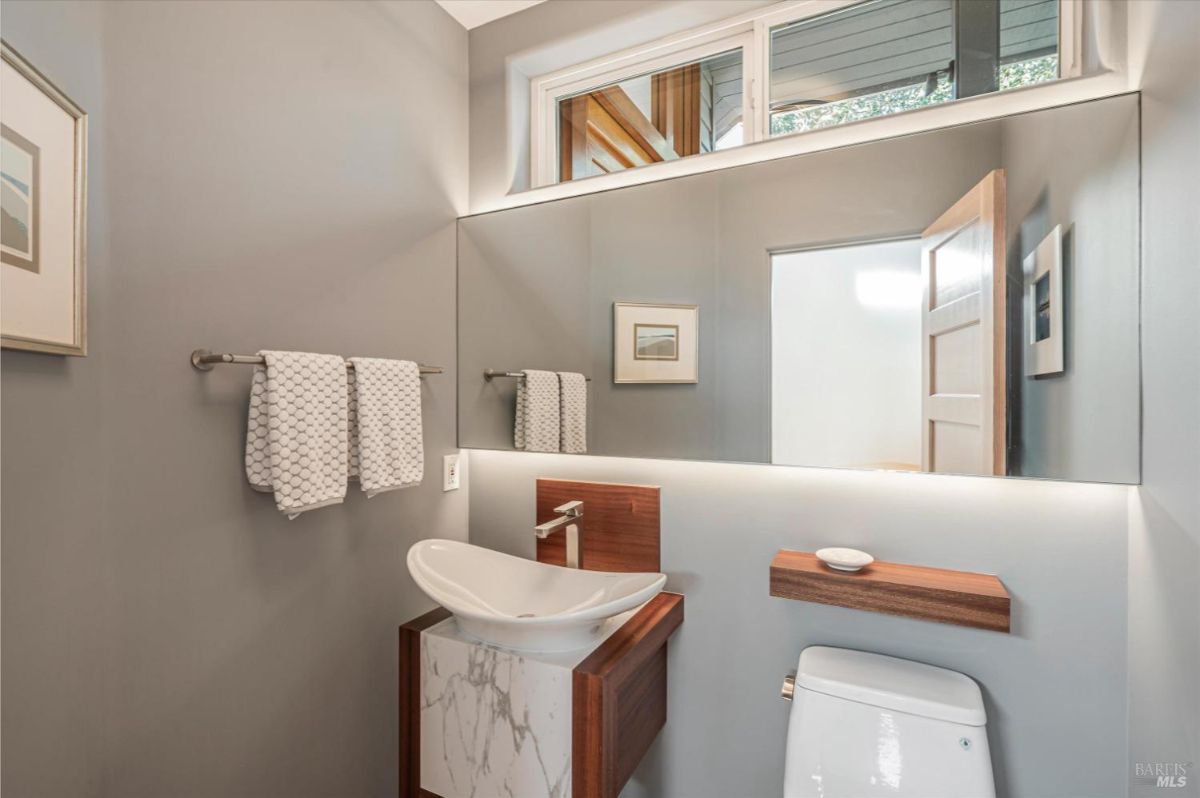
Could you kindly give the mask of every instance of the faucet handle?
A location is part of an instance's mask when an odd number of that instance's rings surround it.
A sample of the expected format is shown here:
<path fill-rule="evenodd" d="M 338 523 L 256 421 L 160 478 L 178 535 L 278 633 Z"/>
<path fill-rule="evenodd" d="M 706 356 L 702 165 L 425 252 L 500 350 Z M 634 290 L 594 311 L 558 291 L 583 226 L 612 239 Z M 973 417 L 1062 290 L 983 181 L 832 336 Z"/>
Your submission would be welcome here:
<path fill-rule="evenodd" d="M 583 513 L 583 502 L 578 500 L 572 500 L 554 508 L 553 512 L 571 517 L 580 517 Z"/>

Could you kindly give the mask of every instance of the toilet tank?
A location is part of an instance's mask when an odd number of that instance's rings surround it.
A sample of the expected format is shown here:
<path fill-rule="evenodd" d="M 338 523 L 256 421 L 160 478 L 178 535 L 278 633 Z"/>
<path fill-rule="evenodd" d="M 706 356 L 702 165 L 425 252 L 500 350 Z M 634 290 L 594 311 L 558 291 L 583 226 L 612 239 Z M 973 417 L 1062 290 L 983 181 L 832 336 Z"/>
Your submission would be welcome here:
<path fill-rule="evenodd" d="M 978 684 L 964 674 L 924 664 L 861 651 L 815 646 L 800 653 L 788 730 L 784 798 L 874 798 L 878 796 L 921 798 L 994 798 L 994 784 L 985 724 L 986 717 Z"/>

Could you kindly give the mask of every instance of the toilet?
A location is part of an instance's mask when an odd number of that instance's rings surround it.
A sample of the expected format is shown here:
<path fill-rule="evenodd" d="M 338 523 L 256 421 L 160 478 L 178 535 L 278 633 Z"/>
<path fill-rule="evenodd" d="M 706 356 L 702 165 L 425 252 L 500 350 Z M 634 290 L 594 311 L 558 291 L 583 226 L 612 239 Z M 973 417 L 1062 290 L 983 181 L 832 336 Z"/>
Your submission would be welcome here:
<path fill-rule="evenodd" d="M 995 793 L 981 692 L 976 682 L 966 675 L 933 666 L 867 652 L 814 645 L 802 651 L 794 681 L 785 681 L 784 696 L 792 695 L 787 741 L 784 786 L 784 798 L 872 798 L 879 796 L 922 798 L 994 798 Z"/>

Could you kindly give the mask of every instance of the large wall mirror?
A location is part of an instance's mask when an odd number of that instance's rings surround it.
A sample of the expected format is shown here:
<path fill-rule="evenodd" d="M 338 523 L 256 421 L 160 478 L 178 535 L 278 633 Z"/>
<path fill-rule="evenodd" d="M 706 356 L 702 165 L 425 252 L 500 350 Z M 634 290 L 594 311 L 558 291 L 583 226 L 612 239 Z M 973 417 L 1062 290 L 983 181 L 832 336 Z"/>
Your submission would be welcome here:
<path fill-rule="evenodd" d="M 1139 103 L 1134 94 L 931 132 L 464 218 L 459 221 L 459 444 L 469 448 L 581 451 L 598 455 L 712 460 L 1134 483 L 1140 479 L 1139 232 Z"/>

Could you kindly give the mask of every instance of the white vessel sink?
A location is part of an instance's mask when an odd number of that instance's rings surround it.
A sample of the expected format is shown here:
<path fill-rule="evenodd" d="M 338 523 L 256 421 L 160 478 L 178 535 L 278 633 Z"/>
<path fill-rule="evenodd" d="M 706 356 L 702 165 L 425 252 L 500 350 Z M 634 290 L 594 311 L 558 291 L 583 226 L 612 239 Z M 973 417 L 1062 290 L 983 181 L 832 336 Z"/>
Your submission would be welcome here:
<path fill-rule="evenodd" d="M 605 620 L 643 604 L 662 590 L 667 577 L 660 573 L 609 573 L 566 568 L 516 557 L 458 541 L 434 539 L 419 542 L 408 550 L 407 565 L 418 586 L 432 599 L 454 614 L 463 632 L 482 641 L 509 648 L 528 651 L 567 651 L 582 648 L 598 640 Z"/>

